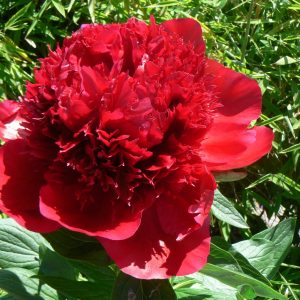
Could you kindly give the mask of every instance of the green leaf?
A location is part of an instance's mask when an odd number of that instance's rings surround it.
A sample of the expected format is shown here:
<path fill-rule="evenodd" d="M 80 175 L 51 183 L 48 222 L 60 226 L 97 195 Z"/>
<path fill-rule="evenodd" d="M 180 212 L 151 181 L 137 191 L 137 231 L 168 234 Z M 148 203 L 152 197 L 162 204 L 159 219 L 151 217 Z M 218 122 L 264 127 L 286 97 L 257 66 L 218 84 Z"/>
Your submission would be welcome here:
<path fill-rule="evenodd" d="M 277 292 L 269 286 L 262 282 L 245 274 L 238 272 L 226 269 L 222 267 L 208 263 L 199 273 L 209 276 L 218 280 L 224 284 L 228 285 L 229 287 L 238 288 L 242 285 L 246 284 L 253 288 L 253 289 L 258 296 L 269 298 L 283 300 L 287 300 L 284 296 Z"/>
<path fill-rule="evenodd" d="M 287 148 L 280 151 L 280 153 L 286 153 L 294 151 L 296 151 L 300 150 L 300 143 L 293 145 Z"/>
<path fill-rule="evenodd" d="M 79 261 L 65 258 L 58 254 L 42 246 L 41 251 L 41 265 L 38 276 L 43 282 L 47 283 L 55 289 L 59 291 L 59 293 L 68 297 L 85 300 L 96 299 L 109 299 L 115 279 L 115 273 L 108 267 L 104 268 L 98 267 L 100 266 L 90 264 L 84 261 Z M 78 271 L 90 281 L 77 281 Z"/>
<path fill-rule="evenodd" d="M 260 274 L 258 270 L 253 267 L 245 257 L 238 252 L 232 249 L 231 245 L 223 241 L 222 245 L 219 241 L 214 238 L 211 244 L 211 251 L 208 260 L 209 263 L 224 267 L 224 268 L 235 271 L 244 273 L 265 283 L 269 285 L 270 283 L 265 277 Z"/>
<path fill-rule="evenodd" d="M 42 16 L 45 11 L 49 6 L 51 4 L 51 0 L 45 0 L 42 5 L 38 13 L 33 17 L 33 21 L 26 33 L 25 38 L 25 39 L 29 44 L 35 48 L 35 42 L 27 38 L 34 29 L 37 24 L 37 23 Z"/>
<path fill-rule="evenodd" d="M 112 277 L 108 277 L 108 278 L 104 276 L 96 282 L 82 281 L 77 281 L 63 278 L 59 277 L 39 275 L 38 277 L 44 282 L 67 297 L 83 300 L 111 300 L 111 292 L 113 288 L 114 280 L 112 280 Z"/>
<path fill-rule="evenodd" d="M 67 10 L 68 13 L 71 11 L 74 4 L 76 0 L 70 0 Z"/>
<path fill-rule="evenodd" d="M 32 2 L 31 0 L 28 4 L 23 7 L 18 11 L 5 23 L 4 28 L 5 32 L 7 30 L 18 30 L 20 29 L 20 25 L 23 26 L 24 24 L 21 19 L 26 16 L 29 10 L 32 6 Z M 21 23 L 23 24 L 20 24 Z"/>
<path fill-rule="evenodd" d="M 228 0 L 203 0 L 199 1 L 201 2 L 208 5 L 212 6 L 216 8 L 220 8 L 220 9 L 224 7 L 227 3 Z"/>
<path fill-rule="evenodd" d="M 56 291 L 50 287 L 44 284 L 41 284 L 38 279 L 32 278 L 35 274 L 34 272 L 21 268 L 9 268 L 4 270 L 0 270 L 0 288 L 4 290 L 11 296 L 16 300 L 58 300 L 58 296 Z"/>
<path fill-rule="evenodd" d="M 292 64 L 297 62 L 297 60 L 293 58 L 288 56 L 285 56 L 281 58 L 274 63 L 276 65 L 283 65 Z"/>
<path fill-rule="evenodd" d="M 237 181 L 243 179 L 247 176 L 247 172 L 243 171 L 238 172 L 236 171 L 225 171 L 221 172 L 220 171 L 216 172 L 213 172 L 214 177 L 217 182 L 230 182 Z"/>
<path fill-rule="evenodd" d="M 270 287 L 269 281 L 260 274 L 242 255 L 235 251 L 231 252 L 221 248 L 220 246 L 230 249 L 232 247 L 228 243 L 215 240 L 219 242 L 220 247 L 214 243 L 211 244 L 211 250 L 208 263 L 200 272 L 186 276 L 182 278 L 175 278 L 173 281 L 175 291 L 178 299 L 193 299 L 193 294 L 202 296 L 198 299 L 225 300 L 253 299 L 254 295 L 264 297 L 270 297 L 273 299 L 285 299 L 282 295 L 278 293 Z"/>
<path fill-rule="evenodd" d="M 47 234 L 43 235 L 57 252 L 63 256 L 68 258 L 84 260 L 93 264 L 100 266 L 104 266 L 110 264 L 111 260 L 108 256 L 103 248 L 97 239 L 85 235 L 80 233 L 74 232 L 65 229 L 61 229 L 54 232 Z"/>
<path fill-rule="evenodd" d="M 285 175 L 281 173 L 276 173 L 278 174 L 267 174 L 255 181 L 247 187 L 247 189 L 255 187 L 257 185 L 266 181 L 270 181 L 284 189 L 288 193 L 290 197 L 294 199 L 299 203 L 300 203 L 300 184 L 297 183 L 293 180 Z"/>
<path fill-rule="evenodd" d="M 242 285 L 238 287 L 239 294 L 245 298 L 246 299 L 254 299 L 256 297 L 256 293 L 254 289 L 250 286 L 245 284 Z"/>
<path fill-rule="evenodd" d="M 238 251 L 245 257 L 246 257 L 251 264 L 264 275 L 269 278 L 273 278 L 278 270 L 280 265 L 284 260 L 288 253 L 293 240 L 296 223 L 295 219 L 291 218 L 281 222 L 276 226 L 272 228 L 267 229 L 253 236 L 250 240 L 237 243 L 232 246 Z"/>
<path fill-rule="evenodd" d="M 184 277 L 176 277 L 174 280 L 176 284 L 173 287 L 176 293 L 177 299 L 186 300 L 200 300 L 204 299 L 215 300 L 237 300 L 236 296 L 237 290 L 224 284 L 218 280 L 208 276 L 199 273 L 195 273 Z"/>
<path fill-rule="evenodd" d="M 68 260 L 57 253 L 53 251 L 52 251 L 46 247 L 42 246 L 41 248 L 40 246 L 40 259 L 41 263 L 40 264 L 39 273 L 40 275 L 49 276 L 54 276 L 66 278 L 75 280 L 77 277 L 78 273 L 74 268 L 68 261 Z"/>
<path fill-rule="evenodd" d="M 276 262 L 274 258 L 274 250 L 275 244 L 271 241 L 264 239 L 252 239 L 243 241 L 233 244 L 233 248 L 244 256 L 251 264 L 254 267 L 262 274 L 267 277 L 270 271 L 276 266 L 275 264 Z"/>
<path fill-rule="evenodd" d="M 69 259 L 68 258 L 68 262 L 89 280 L 94 282 L 101 281 L 104 277 L 113 281 L 115 280 L 115 273 L 108 267 L 101 267 L 97 265 L 89 263 L 89 262 L 81 260 Z"/>
<path fill-rule="evenodd" d="M 87 1 L 88 3 L 88 9 L 92 22 L 95 23 L 95 14 L 94 14 L 96 2 L 95 0 L 89 0 Z"/>
<path fill-rule="evenodd" d="M 66 17 L 65 10 L 64 6 L 62 5 L 61 0 L 51 0 L 52 2 L 52 3 L 59 13 L 64 17 Z"/>
<path fill-rule="evenodd" d="M 127 299 L 132 299 L 166 300 L 164 299 L 172 300 L 176 300 L 176 296 L 168 280 L 143 280 L 137 279 L 120 272 L 115 284 L 112 296 L 112 300 Z"/>
<path fill-rule="evenodd" d="M 233 290 L 227 290 L 219 291 L 215 289 L 214 291 L 201 287 L 199 283 L 187 288 L 183 288 L 175 290 L 177 298 L 177 299 L 184 300 L 204 300 L 202 299 L 209 300 L 232 300 L 236 299 L 235 295 L 237 291 Z M 219 282 L 215 281 L 210 281 L 209 284 L 215 286 L 220 283 Z"/>
<path fill-rule="evenodd" d="M 215 191 L 214 201 L 212 207 L 212 212 L 214 216 L 220 220 L 229 224 L 236 227 L 245 229 L 249 227 L 240 214 L 235 208 L 233 204 L 223 195 L 221 194 L 219 190 Z"/>
<path fill-rule="evenodd" d="M 39 247 L 44 244 L 48 244 L 46 240 L 40 235 L 36 233 L 27 230 L 19 225 L 12 219 L 0 219 L 0 268 L 17 267 L 21 267 L 25 269 L 28 269 L 37 271 L 39 267 Z"/>

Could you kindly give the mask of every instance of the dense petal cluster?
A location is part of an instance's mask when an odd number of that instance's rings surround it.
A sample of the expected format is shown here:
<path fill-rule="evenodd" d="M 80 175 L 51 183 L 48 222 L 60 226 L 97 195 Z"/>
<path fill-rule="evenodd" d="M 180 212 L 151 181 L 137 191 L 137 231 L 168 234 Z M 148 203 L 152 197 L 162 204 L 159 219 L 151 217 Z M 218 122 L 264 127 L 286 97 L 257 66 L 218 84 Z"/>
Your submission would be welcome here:
<path fill-rule="evenodd" d="M 46 58 L 42 59 L 40 68 L 35 70 L 35 82 L 27 84 L 26 93 L 20 102 L 6 101 L 0 104 L 0 136 L 6 142 L 0 149 L 0 188 L 1 194 L 0 209 L 30 230 L 41 232 L 51 232 L 62 227 L 96 237 L 119 267 L 125 272 L 139 278 L 166 278 L 173 275 L 185 275 L 196 271 L 205 264 L 209 251 L 209 213 L 216 184 L 210 171 L 221 171 L 247 166 L 260 158 L 270 150 L 273 137 L 272 131 L 264 127 L 248 128 L 251 121 L 257 119 L 261 111 L 261 92 L 256 82 L 207 58 L 199 23 L 191 19 L 170 20 L 159 25 L 152 19 L 149 25 L 134 18 L 123 24 L 84 25 Z"/>

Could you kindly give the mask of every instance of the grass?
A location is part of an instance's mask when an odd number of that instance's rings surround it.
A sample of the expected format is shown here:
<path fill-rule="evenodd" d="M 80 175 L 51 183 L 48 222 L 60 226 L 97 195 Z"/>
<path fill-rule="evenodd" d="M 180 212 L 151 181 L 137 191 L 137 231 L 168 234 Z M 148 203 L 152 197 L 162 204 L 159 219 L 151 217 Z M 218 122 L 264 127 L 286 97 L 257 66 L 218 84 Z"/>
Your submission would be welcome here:
<path fill-rule="evenodd" d="M 162 1 L 154 0 L 98 1 L 94 0 L 68 1 L 58 0 L 32 1 L 28 0 L 8 1 L 1 0 L 0 13 L 0 99 L 17 99 L 24 91 L 24 81 L 32 79 L 32 69 L 35 65 L 38 57 L 47 55 L 48 45 L 52 48 L 83 23 L 97 22 L 102 23 L 121 22 L 132 16 L 148 21 L 150 15 L 154 15 L 158 23 L 170 18 L 189 17 L 196 18 L 202 24 L 207 45 L 207 54 L 232 68 L 244 73 L 258 81 L 263 93 L 263 114 L 256 124 L 269 126 L 276 132 L 272 152 L 253 166 L 247 168 L 248 176 L 242 180 L 230 183 L 220 183 L 220 189 L 235 205 L 238 210 L 245 218 L 250 226 L 249 230 L 241 232 L 220 222 L 215 222 L 214 233 L 223 235 L 229 242 L 235 242 L 248 237 L 285 218 L 291 216 L 298 218 L 296 232 L 299 232 L 300 184 L 300 41 L 299 37 L 300 25 L 300 0 L 294 0 L 202 0 Z M 298 265 L 300 260 L 300 236 L 296 234 L 290 254 L 282 266 L 274 281 L 277 290 L 283 292 L 291 299 L 300 299 L 300 274 Z"/>

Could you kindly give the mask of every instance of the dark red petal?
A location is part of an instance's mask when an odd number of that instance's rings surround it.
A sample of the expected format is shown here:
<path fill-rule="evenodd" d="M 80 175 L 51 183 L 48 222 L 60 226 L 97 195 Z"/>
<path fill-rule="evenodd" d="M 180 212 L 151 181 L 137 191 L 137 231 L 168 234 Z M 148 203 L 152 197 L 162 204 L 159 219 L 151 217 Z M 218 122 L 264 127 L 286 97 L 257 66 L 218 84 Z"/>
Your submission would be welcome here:
<path fill-rule="evenodd" d="M 237 125 L 219 123 L 214 125 L 211 131 L 207 135 L 201 146 L 202 158 L 210 170 L 215 171 L 221 171 L 244 167 L 253 163 L 269 152 L 271 149 L 274 136 L 272 130 L 266 127 L 255 127 L 252 129 L 247 129 Z"/>
<path fill-rule="evenodd" d="M 16 220 L 20 224 L 30 230 L 38 232 L 50 232 L 60 228 L 59 224 L 43 217 L 39 211 L 39 192 L 40 188 L 43 183 L 43 166 L 38 166 L 27 151 L 25 143 L 21 140 L 14 140 L 12 141 L 8 141 L 4 146 L 0 148 L 0 203 L 0 210 Z"/>
<path fill-rule="evenodd" d="M 260 89 L 256 81 L 249 78 L 242 74 L 225 67 L 219 63 L 211 59 L 207 59 L 206 74 L 209 75 L 208 82 L 220 98 L 220 102 L 223 106 L 218 109 L 216 118 L 217 118 L 219 122 L 228 122 L 249 125 L 250 122 L 257 119 L 261 113 L 262 98 Z"/>
<path fill-rule="evenodd" d="M 200 46 L 205 47 L 205 45 L 202 36 L 202 31 L 201 26 L 199 22 L 193 19 L 189 18 L 184 18 L 180 19 L 175 19 L 166 21 L 161 24 L 167 31 L 178 34 L 181 38 L 182 37 L 185 42 L 191 42 L 193 43 L 197 46 L 202 45 Z"/>
<path fill-rule="evenodd" d="M 3 147 L 0 147 L 0 193 L 2 189 L 2 188 L 7 182 L 9 178 L 10 177 L 5 174 L 5 167 L 3 159 Z M 1 197 L 0 200 L 1 202 Z"/>
<path fill-rule="evenodd" d="M 209 218 L 206 219 L 201 228 L 193 232 L 180 241 L 176 241 L 171 235 L 167 234 L 161 229 L 155 207 L 145 211 L 142 219 L 142 223 L 139 229 L 134 236 L 126 240 L 114 241 L 107 239 L 99 238 L 99 240 L 108 253 L 122 271 L 134 277 L 144 279 L 159 279 L 168 278 L 172 276 L 181 276 L 193 273 L 199 270 L 206 263 L 210 248 L 209 222 Z"/>
<path fill-rule="evenodd" d="M 124 239 L 132 236 L 139 227 L 141 219 L 143 207 L 140 208 L 135 212 L 124 200 L 118 199 L 116 193 L 111 190 L 105 192 L 100 185 L 95 184 L 94 188 L 85 195 L 80 196 L 81 184 L 74 178 L 73 182 L 60 181 L 49 181 L 41 190 L 41 202 L 40 206 L 41 212 L 45 217 L 56 221 L 66 228 L 92 236 L 96 236 L 108 238 L 115 240 Z M 154 200 L 145 198 L 149 197 L 153 198 L 153 193 L 143 193 L 142 191 L 133 196 L 141 198 L 136 202 L 150 202 Z M 67 176 L 72 177 L 72 174 L 66 175 Z"/>

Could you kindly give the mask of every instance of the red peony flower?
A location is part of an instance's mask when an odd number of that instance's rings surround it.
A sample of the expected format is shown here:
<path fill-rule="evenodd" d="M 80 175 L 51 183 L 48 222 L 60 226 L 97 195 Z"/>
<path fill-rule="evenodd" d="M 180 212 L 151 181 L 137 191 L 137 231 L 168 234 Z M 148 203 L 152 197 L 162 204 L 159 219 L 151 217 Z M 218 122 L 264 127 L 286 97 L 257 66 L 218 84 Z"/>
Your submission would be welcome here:
<path fill-rule="evenodd" d="M 205 264 L 209 253 L 210 238 L 209 229 L 209 213 L 216 184 L 210 171 L 223 171 L 246 166 L 256 161 L 270 150 L 273 137 L 272 131 L 265 127 L 249 128 L 250 122 L 258 118 L 261 112 L 261 92 L 256 82 L 206 57 L 200 24 L 191 19 L 171 20 L 158 25 L 152 19 L 150 25 L 131 18 L 126 24 L 84 25 L 46 58 L 41 60 L 41 67 L 35 71 L 35 83 L 28 83 L 26 94 L 19 103 L 7 101 L 0 104 L 1 137 L 7 142 L 0 149 L 0 170 L 1 210 L 27 228 L 39 232 L 50 232 L 62 227 L 96 237 L 119 267 L 125 272 L 137 278 L 165 278 L 175 275 L 183 275 L 195 272 Z M 18 131 L 9 126 L 12 121 L 19 126 Z"/>

